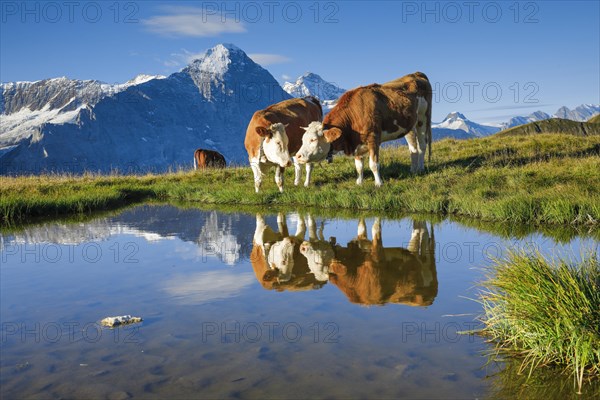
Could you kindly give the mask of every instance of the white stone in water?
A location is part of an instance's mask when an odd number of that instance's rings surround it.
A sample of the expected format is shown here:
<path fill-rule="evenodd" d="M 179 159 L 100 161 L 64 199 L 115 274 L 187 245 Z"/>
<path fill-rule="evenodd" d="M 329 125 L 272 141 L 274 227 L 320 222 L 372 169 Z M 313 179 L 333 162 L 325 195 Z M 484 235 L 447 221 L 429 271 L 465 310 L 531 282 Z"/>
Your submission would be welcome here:
<path fill-rule="evenodd" d="M 108 317 L 101 320 L 101 324 L 104 326 L 113 327 L 121 325 L 137 323 L 142 321 L 142 317 L 133 317 L 130 315 L 126 315 L 122 316 Z"/>

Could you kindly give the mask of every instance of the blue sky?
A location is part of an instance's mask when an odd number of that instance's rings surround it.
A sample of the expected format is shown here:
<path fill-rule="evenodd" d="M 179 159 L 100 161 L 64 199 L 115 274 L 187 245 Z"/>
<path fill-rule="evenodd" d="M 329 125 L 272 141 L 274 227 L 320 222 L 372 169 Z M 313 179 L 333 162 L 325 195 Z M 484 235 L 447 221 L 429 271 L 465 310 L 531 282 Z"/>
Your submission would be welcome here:
<path fill-rule="evenodd" d="M 477 122 L 498 122 L 539 109 L 551 113 L 564 104 L 571 107 L 584 103 L 600 103 L 600 1 L 473 1 L 437 1 L 361 2 L 357 1 L 315 2 L 206 2 L 114 1 L 40 2 L 2 1 L 0 11 L 0 78 L 1 82 L 33 80 L 59 76 L 81 79 L 96 79 L 112 83 L 125 81 L 140 73 L 168 75 L 181 69 L 194 56 L 219 43 L 232 43 L 243 49 L 272 73 L 281 83 L 310 70 L 344 88 L 389 80 L 417 70 L 426 72 L 434 86 L 434 121 L 439 121 L 449 112 L 458 110 Z"/>

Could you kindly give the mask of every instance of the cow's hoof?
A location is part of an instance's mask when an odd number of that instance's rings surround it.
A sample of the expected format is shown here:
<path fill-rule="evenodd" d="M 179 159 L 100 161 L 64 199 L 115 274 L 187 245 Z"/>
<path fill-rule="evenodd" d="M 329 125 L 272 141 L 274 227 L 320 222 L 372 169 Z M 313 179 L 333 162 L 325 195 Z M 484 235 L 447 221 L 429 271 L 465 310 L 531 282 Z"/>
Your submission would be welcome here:
<path fill-rule="evenodd" d="M 358 185 L 362 185 L 363 181 L 363 180 L 359 178 L 359 179 L 356 180 L 356 184 Z"/>

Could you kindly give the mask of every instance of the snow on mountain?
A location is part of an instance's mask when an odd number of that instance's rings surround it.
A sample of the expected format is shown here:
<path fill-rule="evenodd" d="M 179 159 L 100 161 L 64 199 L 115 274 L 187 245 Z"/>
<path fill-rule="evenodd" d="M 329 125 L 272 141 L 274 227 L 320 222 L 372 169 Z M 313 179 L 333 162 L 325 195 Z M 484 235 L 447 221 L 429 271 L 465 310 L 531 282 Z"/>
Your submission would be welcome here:
<path fill-rule="evenodd" d="M 469 120 L 465 116 L 459 112 L 452 112 L 440 123 L 432 124 L 432 134 L 435 140 L 445 137 L 465 138 L 472 137 L 481 137 L 490 135 L 499 131 L 501 128 L 497 126 L 479 124 Z M 452 134 L 454 130 L 456 134 Z"/>
<path fill-rule="evenodd" d="M 585 122 L 595 115 L 600 114 L 600 105 L 588 104 L 584 104 L 579 106 L 572 110 L 565 106 L 559 108 L 553 117 L 558 118 L 567 119 L 581 122 Z"/>
<path fill-rule="evenodd" d="M 551 118 L 551 116 L 544 112 L 540 111 L 536 111 L 527 116 L 519 116 L 511 118 L 508 122 L 502 124 L 502 129 L 507 129 L 512 127 L 529 123 L 543 120 Z"/>
<path fill-rule="evenodd" d="M 308 72 L 296 79 L 295 83 L 288 82 L 284 82 L 283 89 L 293 97 L 315 96 L 320 100 L 323 108 L 323 112 L 326 113 L 332 109 L 337 102 L 337 100 L 346 90 L 341 88 L 330 82 L 326 81 L 318 75 L 310 72 Z"/>
<path fill-rule="evenodd" d="M 583 104 L 572 110 L 565 106 L 559 108 L 552 116 L 542 111 L 537 111 L 527 116 L 519 116 L 511 118 L 508 122 L 502 124 L 502 128 L 505 129 L 533 122 L 554 118 L 559 118 L 582 122 L 584 122 L 595 115 L 600 114 L 600 105 L 587 104 Z"/>
<path fill-rule="evenodd" d="M 88 107 L 93 106 L 104 97 L 113 95 L 130 87 L 147 82 L 153 79 L 163 79 L 163 76 L 139 75 L 123 84 L 108 84 L 94 80 L 74 80 L 63 77 L 31 82 L 21 82 L 5 83 L 0 86 L 0 152 L 5 148 L 16 144 L 24 139 L 30 138 L 41 125 L 49 123 L 54 124 L 76 123 L 76 118 L 80 111 Z"/>
<path fill-rule="evenodd" d="M 3 85 L 2 106 L 2 126 L 0 132 L 0 148 L 5 147 L 4 153 L 0 152 L 0 174 L 15 173 L 37 173 L 43 171 L 65 171 L 77 173 L 87 170 L 106 172 L 116 169 L 123 172 L 144 171 L 162 172 L 171 168 L 191 166 L 194 149 L 200 147 L 213 149 L 222 153 L 229 162 L 244 163 L 248 160 L 243 144 L 247 124 L 254 112 L 276 102 L 290 98 L 268 71 L 253 61 L 240 49 L 232 45 L 217 45 L 182 70 L 165 78 L 140 76 L 116 88 L 104 86 L 96 81 L 74 81 L 62 78 L 31 83 Z M 14 131 L 28 129 L 28 134 L 15 139 Z"/>

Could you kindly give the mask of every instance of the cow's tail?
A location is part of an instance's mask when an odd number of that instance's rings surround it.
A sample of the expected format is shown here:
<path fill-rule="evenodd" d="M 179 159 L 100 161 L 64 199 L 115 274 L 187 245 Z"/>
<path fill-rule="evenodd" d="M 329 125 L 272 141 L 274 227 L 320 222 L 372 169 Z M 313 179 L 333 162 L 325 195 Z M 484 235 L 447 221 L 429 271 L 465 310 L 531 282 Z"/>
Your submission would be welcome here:
<path fill-rule="evenodd" d="M 194 169 L 195 170 L 197 170 L 197 160 L 196 153 L 194 153 L 193 161 Z"/>

